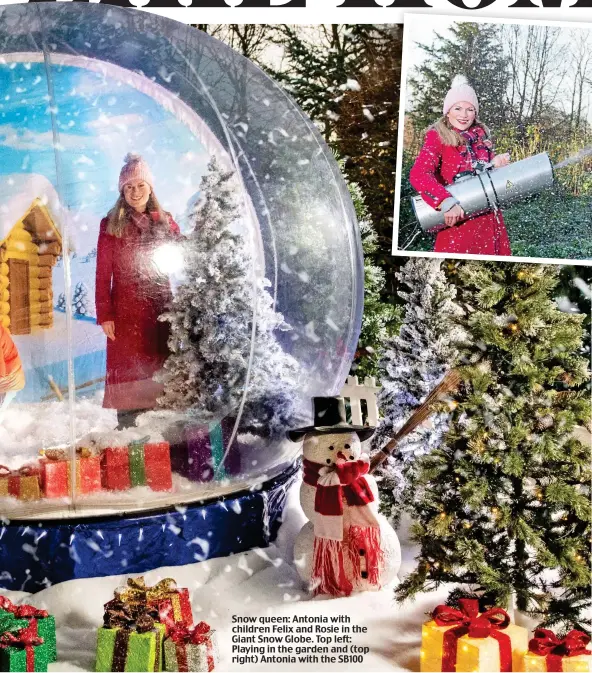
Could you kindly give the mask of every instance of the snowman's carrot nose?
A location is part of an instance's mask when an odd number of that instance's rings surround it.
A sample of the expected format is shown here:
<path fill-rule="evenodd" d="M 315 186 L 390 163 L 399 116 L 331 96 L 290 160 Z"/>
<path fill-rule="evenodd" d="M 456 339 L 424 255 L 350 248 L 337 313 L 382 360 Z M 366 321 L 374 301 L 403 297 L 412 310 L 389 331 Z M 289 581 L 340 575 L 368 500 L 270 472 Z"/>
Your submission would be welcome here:
<path fill-rule="evenodd" d="M 344 452 L 338 451 L 337 456 L 339 458 L 343 460 L 347 460 L 347 457 L 342 453 Z"/>

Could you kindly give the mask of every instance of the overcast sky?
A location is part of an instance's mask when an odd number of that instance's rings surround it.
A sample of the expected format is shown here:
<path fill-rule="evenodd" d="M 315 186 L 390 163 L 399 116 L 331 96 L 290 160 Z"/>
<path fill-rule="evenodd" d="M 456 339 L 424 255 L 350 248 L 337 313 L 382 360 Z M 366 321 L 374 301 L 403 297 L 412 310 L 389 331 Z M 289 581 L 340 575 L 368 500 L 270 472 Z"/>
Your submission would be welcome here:
<path fill-rule="evenodd" d="M 436 38 L 436 33 L 443 37 L 449 37 L 451 24 L 460 22 L 459 17 L 428 14 L 416 15 L 406 13 L 404 32 L 406 61 L 405 66 L 407 72 L 420 65 L 427 55 L 418 44 L 433 44 Z M 577 33 L 587 36 L 592 51 L 592 28 L 588 27 L 577 28 L 556 24 L 561 28 L 560 42 L 566 45 L 570 44 Z M 592 86 L 589 86 L 585 106 L 588 112 L 588 119 L 592 124 Z M 566 101 L 569 105 L 568 97 L 573 87 L 570 76 L 568 72 L 564 82 Z M 514 24 L 518 22 L 498 20 L 494 21 L 479 21 L 479 23 Z M 410 101 L 409 97 L 411 92 L 407 88 L 406 95 L 406 109 L 409 109 Z M 525 21 L 521 23 L 525 31 L 530 23 Z M 590 76 L 592 79 L 592 62 L 590 68 Z M 475 23 L 475 18 L 470 20 Z M 536 22 L 530 22 L 531 25 Z"/>

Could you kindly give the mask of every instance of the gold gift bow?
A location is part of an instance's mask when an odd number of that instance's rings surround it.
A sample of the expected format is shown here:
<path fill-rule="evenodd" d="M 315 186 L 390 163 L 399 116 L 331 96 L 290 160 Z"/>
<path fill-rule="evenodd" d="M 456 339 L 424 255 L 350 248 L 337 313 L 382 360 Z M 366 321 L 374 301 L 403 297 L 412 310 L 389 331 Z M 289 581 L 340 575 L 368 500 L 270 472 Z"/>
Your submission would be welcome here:
<path fill-rule="evenodd" d="M 152 587 L 146 587 L 144 576 L 140 576 L 136 578 L 128 578 L 127 583 L 127 587 L 116 590 L 116 596 L 121 600 L 127 602 L 134 603 L 163 600 L 168 598 L 177 591 L 177 582 L 172 578 L 165 578 Z"/>

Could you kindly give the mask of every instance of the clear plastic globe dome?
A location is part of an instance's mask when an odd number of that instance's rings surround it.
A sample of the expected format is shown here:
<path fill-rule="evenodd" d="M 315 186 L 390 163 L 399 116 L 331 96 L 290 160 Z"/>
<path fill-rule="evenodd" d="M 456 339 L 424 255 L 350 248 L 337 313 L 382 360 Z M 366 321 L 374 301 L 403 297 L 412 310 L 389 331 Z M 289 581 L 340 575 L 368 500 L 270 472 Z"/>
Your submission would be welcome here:
<path fill-rule="evenodd" d="M 93 4 L 42 4 L 0 6 L 1 51 L 0 150 L 0 323 L 10 331 L 20 357 L 26 385 L 16 391 L 7 378 L 0 416 L 0 502 L 11 516 L 68 513 L 74 498 L 78 515 L 157 506 L 234 492 L 276 475 L 294 460 L 300 447 L 285 439 L 285 429 L 310 422 L 310 398 L 338 394 L 350 367 L 360 327 L 363 285 L 362 255 L 355 214 L 338 166 L 313 124 L 281 88 L 252 63 L 217 40 L 189 26 L 146 13 Z M 154 452 L 170 451 L 173 481 L 161 490 L 149 477 L 147 445 Z M 141 154 L 125 184 L 139 191 L 146 182 L 152 199 L 137 208 L 120 186 L 120 172 L 127 152 Z M 80 471 L 100 465 L 103 473 L 86 482 Z M 21 495 L 26 478 L 37 479 L 40 490 Z M 116 476 L 124 453 L 127 478 Z"/>

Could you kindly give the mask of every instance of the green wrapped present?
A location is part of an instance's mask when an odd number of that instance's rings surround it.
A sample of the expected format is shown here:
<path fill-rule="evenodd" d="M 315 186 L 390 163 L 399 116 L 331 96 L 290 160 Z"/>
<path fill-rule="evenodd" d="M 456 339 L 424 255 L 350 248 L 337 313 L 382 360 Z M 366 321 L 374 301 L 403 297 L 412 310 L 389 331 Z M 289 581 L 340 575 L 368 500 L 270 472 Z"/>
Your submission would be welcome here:
<path fill-rule="evenodd" d="M 104 626 L 98 629 L 97 645 L 96 672 L 121 672 L 128 671 L 143 672 L 162 671 L 162 660 L 163 642 L 166 632 L 166 626 L 155 621 L 155 613 L 149 609 L 145 611 L 135 609 L 122 601 L 115 599 L 105 605 Z"/>
<path fill-rule="evenodd" d="M 48 653 L 42 638 L 36 635 L 35 623 L 31 622 L 28 626 L 17 631 L 7 631 L 0 635 L 0 672 L 48 672 Z"/>
<path fill-rule="evenodd" d="M 30 605 L 15 605 L 6 597 L 0 595 L 0 623 L 10 617 L 18 621 L 19 627 L 13 625 L 9 627 L 11 631 L 31 624 L 35 624 L 36 634 L 44 640 L 50 662 L 55 662 L 57 658 L 56 633 L 55 618 L 46 611 Z M 8 629 L 0 629 L 0 632 Z M 24 624 L 22 620 L 27 620 Z"/>
<path fill-rule="evenodd" d="M 15 631 L 24 628 L 28 627 L 30 623 L 29 620 L 23 619 L 18 619 L 12 614 L 0 614 L 0 635 L 7 631 Z"/>

